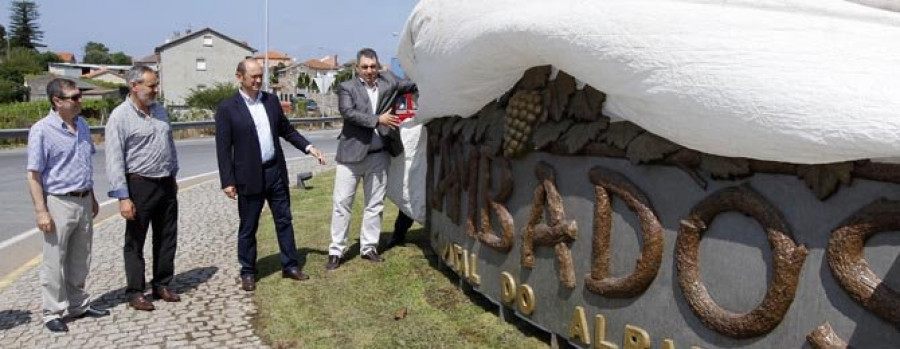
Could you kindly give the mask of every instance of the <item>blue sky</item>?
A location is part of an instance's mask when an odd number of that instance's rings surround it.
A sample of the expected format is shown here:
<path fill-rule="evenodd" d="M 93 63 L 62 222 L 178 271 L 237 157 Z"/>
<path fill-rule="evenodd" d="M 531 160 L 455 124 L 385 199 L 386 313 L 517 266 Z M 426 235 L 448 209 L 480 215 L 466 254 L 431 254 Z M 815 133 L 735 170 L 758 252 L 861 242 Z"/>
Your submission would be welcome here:
<path fill-rule="evenodd" d="M 81 60 L 84 45 L 89 41 L 104 43 L 113 52 L 122 51 L 134 58 L 140 58 L 149 54 L 176 31 L 184 32 L 188 28 L 195 30 L 210 27 L 224 34 L 247 42 L 261 53 L 264 49 L 264 0 L 160 0 L 144 1 L 122 0 L 36 0 L 41 17 L 38 22 L 44 33 L 43 42 L 49 50 L 73 52 Z M 353 59 L 357 50 L 362 47 L 373 47 L 385 63 L 395 55 L 400 33 L 417 0 L 366 1 L 362 0 L 269 0 L 269 49 L 284 52 L 300 61 L 338 53 L 341 63 Z M 0 0 L 0 23 L 8 30 L 10 0 Z"/>

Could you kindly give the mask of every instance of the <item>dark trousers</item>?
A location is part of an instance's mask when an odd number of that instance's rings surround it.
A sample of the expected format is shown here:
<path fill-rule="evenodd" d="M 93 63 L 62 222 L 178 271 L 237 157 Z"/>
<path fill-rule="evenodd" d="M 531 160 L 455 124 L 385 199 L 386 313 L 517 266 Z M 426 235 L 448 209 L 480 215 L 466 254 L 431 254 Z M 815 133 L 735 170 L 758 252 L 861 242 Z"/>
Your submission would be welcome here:
<path fill-rule="evenodd" d="M 398 216 L 394 224 L 394 230 L 393 235 L 400 237 L 405 237 L 406 233 L 413 223 L 413 219 L 406 215 L 403 211 L 399 211 Z"/>
<path fill-rule="evenodd" d="M 169 285 L 174 275 L 174 261 L 176 252 L 178 207 L 176 186 L 174 177 L 168 177 L 161 179 L 143 178 L 129 175 L 127 180 L 130 197 L 135 207 L 136 214 L 134 220 L 126 221 L 126 232 L 124 242 L 124 257 L 127 285 L 126 292 L 130 294 L 145 292 L 145 263 L 143 253 L 148 228 L 152 225 L 152 248 L 153 258 L 152 273 L 153 277 L 151 284 L 155 290 Z"/>
<path fill-rule="evenodd" d="M 238 206 L 240 221 L 238 232 L 238 258 L 241 265 L 241 275 L 256 275 L 257 245 L 256 235 L 261 211 L 267 200 L 273 216 L 280 253 L 280 261 L 284 270 L 298 266 L 298 256 L 295 243 L 288 185 L 284 180 L 280 169 L 278 165 L 264 168 L 264 178 L 263 193 L 255 195 L 238 195 Z"/>

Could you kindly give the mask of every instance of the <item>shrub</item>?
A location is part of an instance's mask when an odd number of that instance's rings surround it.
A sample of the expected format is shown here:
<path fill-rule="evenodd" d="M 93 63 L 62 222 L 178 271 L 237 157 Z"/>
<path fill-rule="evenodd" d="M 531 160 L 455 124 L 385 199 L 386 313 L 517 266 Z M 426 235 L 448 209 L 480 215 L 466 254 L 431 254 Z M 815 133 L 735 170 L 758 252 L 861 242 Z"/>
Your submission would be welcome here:
<path fill-rule="evenodd" d="M 202 90 L 191 89 L 189 96 L 186 99 L 186 104 L 193 108 L 205 109 L 215 111 L 217 108 L 220 102 L 232 96 L 237 91 L 237 87 L 233 84 L 227 83 L 217 83 L 213 86 Z"/>

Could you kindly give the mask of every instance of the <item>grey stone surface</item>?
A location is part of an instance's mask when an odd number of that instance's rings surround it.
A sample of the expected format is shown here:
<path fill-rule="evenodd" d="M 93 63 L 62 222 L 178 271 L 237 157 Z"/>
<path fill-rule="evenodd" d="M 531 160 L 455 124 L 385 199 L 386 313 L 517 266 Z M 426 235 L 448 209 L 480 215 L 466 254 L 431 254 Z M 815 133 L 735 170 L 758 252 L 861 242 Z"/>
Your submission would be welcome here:
<path fill-rule="evenodd" d="M 186 347 L 266 347 L 253 330 L 251 320 L 258 312 L 251 294 L 240 290 L 237 276 L 239 268 L 236 255 L 236 231 L 238 223 L 236 202 L 224 197 L 217 179 L 181 189 L 179 193 L 179 213 L 178 250 L 176 256 L 176 276 L 171 286 L 183 297 L 181 303 L 167 303 L 160 300 L 154 301 L 157 310 L 150 312 L 136 311 L 127 307 L 122 249 L 125 220 L 118 216 L 95 224 L 93 254 L 87 288 L 94 300 L 93 305 L 111 310 L 111 316 L 97 319 L 86 318 L 67 321 L 70 331 L 67 335 L 50 333 L 42 326 L 39 267 L 31 269 L 0 291 L 0 348 L 56 348 L 79 347 L 104 348 L 137 347 L 179 348 Z M 293 188 L 297 172 L 306 171 L 319 172 L 333 167 L 333 159 L 328 166 L 318 166 L 312 158 L 304 158 L 288 165 Z M 144 253 L 147 260 L 147 282 L 151 280 L 151 243 L 148 238 Z"/>

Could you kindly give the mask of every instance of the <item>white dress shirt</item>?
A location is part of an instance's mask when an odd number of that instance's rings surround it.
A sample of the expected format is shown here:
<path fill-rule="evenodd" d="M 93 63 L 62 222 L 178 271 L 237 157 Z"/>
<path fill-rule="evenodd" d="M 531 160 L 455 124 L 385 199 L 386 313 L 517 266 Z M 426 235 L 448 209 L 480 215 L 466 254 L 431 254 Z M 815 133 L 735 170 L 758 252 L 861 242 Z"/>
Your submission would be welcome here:
<path fill-rule="evenodd" d="M 364 85 L 366 89 L 367 94 L 369 98 L 372 112 L 374 114 L 378 117 L 377 110 L 378 97 L 378 93 L 379 93 L 377 84 L 370 85 L 360 78 Z M 376 129 L 373 129 L 374 134 L 369 148 L 371 151 L 378 150 L 384 147 L 381 138 L 381 136 Z"/>
<path fill-rule="evenodd" d="M 260 91 L 254 98 L 249 97 L 243 90 L 239 90 L 242 97 L 251 114 L 258 137 L 262 162 L 266 162 L 274 159 L 275 153 L 274 142 L 267 113 L 264 104 L 260 101 L 262 94 Z"/>

